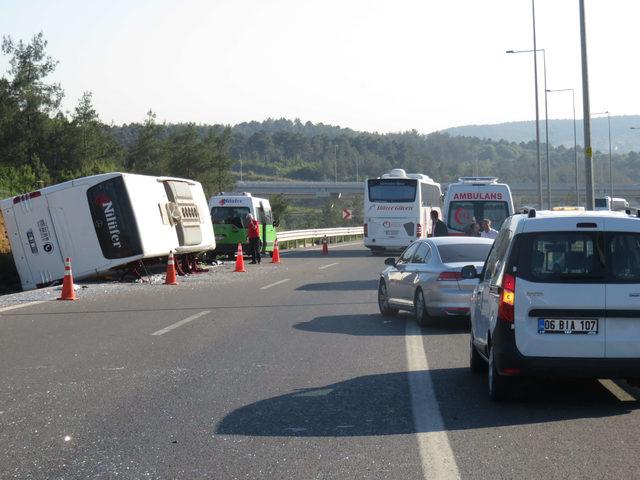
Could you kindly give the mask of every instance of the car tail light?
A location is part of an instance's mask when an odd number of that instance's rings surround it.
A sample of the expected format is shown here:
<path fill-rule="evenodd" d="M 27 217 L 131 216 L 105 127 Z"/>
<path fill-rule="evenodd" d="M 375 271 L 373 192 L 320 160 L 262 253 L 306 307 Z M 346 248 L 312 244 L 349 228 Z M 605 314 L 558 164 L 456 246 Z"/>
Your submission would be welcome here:
<path fill-rule="evenodd" d="M 367 237 L 368 235 L 368 224 L 366 223 L 364 223 L 363 227 L 364 237 Z"/>
<path fill-rule="evenodd" d="M 514 276 L 506 273 L 503 278 L 502 285 L 500 292 L 500 295 L 498 311 L 498 318 L 503 321 L 509 323 L 514 323 L 514 312 L 515 290 L 516 280 Z"/>
<path fill-rule="evenodd" d="M 457 271 L 445 271 L 440 273 L 437 279 L 437 281 L 454 281 L 461 280 L 462 276 L 461 272 Z"/>
<path fill-rule="evenodd" d="M 422 230 L 423 232 L 422 224 L 418 223 L 416 226 L 416 236 L 417 238 L 421 238 L 422 236 Z"/>

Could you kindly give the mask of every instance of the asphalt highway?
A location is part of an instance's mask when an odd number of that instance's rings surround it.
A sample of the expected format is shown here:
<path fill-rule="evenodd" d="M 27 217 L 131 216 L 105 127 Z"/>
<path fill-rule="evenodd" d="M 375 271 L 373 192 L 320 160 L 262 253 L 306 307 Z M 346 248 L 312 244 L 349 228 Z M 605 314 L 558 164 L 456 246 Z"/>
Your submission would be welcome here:
<path fill-rule="evenodd" d="M 284 254 L 282 264 L 247 265 L 248 273 L 224 273 L 230 280 L 129 289 L 73 302 L 45 302 L 0 312 L 0 478 L 39 479 L 121 478 L 306 479 L 538 478 L 637 478 L 637 455 L 640 433 L 639 391 L 623 383 L 604 380 L 537 381 L 522 384 L 517 400 L 499 405 L 488 401 L 485 378 L 468 370 L 468 325 L 453 320 L 420 330 L 407 313 L 390 320 L 379 315 L 376 302 L 377 274 L 384 268 L 383 259 L 356 245 L 333 248 L 326 258 L 316 250 Z"/>

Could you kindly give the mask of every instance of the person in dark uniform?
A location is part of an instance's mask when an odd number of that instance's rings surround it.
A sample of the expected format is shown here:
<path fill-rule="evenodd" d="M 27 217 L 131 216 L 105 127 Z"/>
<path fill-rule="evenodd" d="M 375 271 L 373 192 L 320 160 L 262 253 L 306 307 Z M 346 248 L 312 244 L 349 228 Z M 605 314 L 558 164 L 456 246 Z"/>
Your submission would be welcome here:
<path fill-rule="evenodd" d="M 432 222 L 432 237 L 448 236 L 448 231 L 447 227 L 443 221 L 439 219 L 439 214 L 437 210 L 431 210 L 430 214 Z"/>

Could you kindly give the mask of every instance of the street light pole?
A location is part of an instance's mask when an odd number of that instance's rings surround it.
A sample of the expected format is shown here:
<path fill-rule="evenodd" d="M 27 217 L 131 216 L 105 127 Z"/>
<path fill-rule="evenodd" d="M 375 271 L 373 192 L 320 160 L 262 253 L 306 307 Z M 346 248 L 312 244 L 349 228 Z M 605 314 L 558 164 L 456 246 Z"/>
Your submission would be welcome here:
<path fill-rule="evenodd" d="M 337 157 L 338 145 L 334 145 L 334 167 L 335 183 L 337 183 Z"/>
<path fill-rule="evenodd" d="M 583 105 L 584 139 L 585 174 L 586 200 L 586 206 L 587 210 L 592 210 L 595 208 L 594 201 L 593 173 L 593 165 L 591 139 L 590 110 L 588 72 L 587 50 L 586 41 L 586 29 L 584 0 L 579 0 L 580 20 L 581 53 L 582 75 Z"/>
<path fill-rule="evenodd" d="M 543 70 L 544 84 L 545 94 L 544 98 L 545 106 L 545 141 L 546 159 L 547 181 L 547 199 L 549 211 L 552 207 L 551 202 L 550 170 L 549 143 L 549 139 L 548 132 L 549 134 L 548 121 L 548 112 L 547 89 L 546 61 L 546 54 L 544 49 L 541 49 L 543 56 Z"/>
<path fill-rule="evenodd" d="M 536 49 L 535 30 L 535 15 L 534 0 L 532 0 L 534 23 L 534 49 L 526 50 L 508 50 L 505 52 L 509 54 L 520 53 L 534 53 L 534 73 L 535 79 L 534 83 L 536 110 L 536 150 L 538 178 L 538 204 L 540 209 L 543 209 L 542 178 L 542 165 L 540 155 L 540 140 L 538 94 L 537 65 L 537 56 L 536 52 L 542 51 L 544 63 L 543 65 L 544 71 L 545 99 L 545 119 L 546 141 L 547 185 L 547 193 L 549 208 L 551 208 L 550 179 L 549 176 L 550 169 L 549 154 L 548 129 L 548 117 L 546 85 L 546 57 L 544 49 Z"/>
<path fill-rule="evenodd" d="M 611 134 L 611 130 L 610 113 L 607 109 L 607 111 L 594 113 L 591 115 L 602 115 L 606 114 L 608 121 L 608 139 L 609 161 L 610 185 L 610 197 L 613 198 L 613 188 L 612 165 L 612 155 Z"/>
<path fill-rule="evenodd" d="M 575 167 L 575 178 L 576 200 L 576 206 L 580 204 L 579 189 L 579 170 L 578 166 L 577 143 L 576 114 L 575 113 L 575 91 L 572 87 L 567 89 L 560 89 L 548 90 L 546 91 L 551 93 L 556 92 L 561 92 L 572 91 L 572 100 L 573 122 L 574 153 Z"/>

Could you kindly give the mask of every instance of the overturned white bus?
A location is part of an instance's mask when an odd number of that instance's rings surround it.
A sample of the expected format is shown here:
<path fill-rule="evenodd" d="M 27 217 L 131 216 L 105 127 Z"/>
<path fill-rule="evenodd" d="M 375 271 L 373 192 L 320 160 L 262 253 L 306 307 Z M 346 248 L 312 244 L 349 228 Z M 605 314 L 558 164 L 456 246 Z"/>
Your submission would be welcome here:
<path fill-rule="evenodd" d="M 80 279 L 105 272 L 139 260 L 166 256 L 172 251 L 177 254 L 201 252 L 215 248 L 215 238 L 205 196 L 201 184 L 192 180 L 121 173 L 108 173 L 73 180 L 0 201 L 13 255 L 23 288 L 27 290 L 47 286 L 63 278 L 65 257 L 72 257 L 74 277 Z"/>

